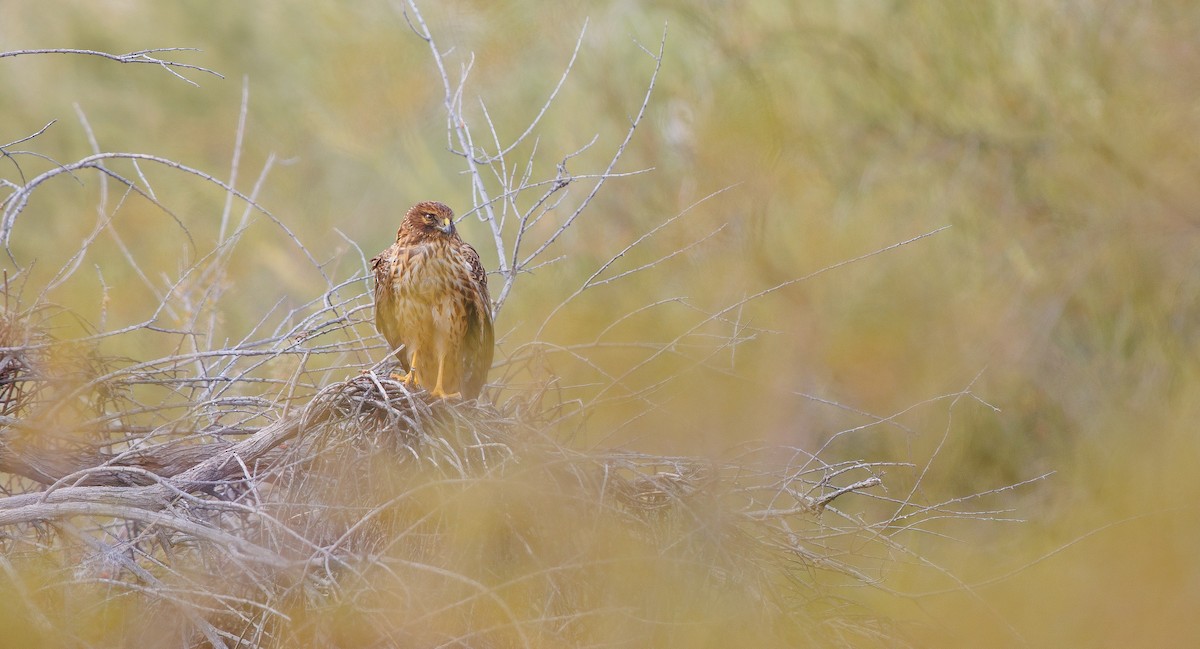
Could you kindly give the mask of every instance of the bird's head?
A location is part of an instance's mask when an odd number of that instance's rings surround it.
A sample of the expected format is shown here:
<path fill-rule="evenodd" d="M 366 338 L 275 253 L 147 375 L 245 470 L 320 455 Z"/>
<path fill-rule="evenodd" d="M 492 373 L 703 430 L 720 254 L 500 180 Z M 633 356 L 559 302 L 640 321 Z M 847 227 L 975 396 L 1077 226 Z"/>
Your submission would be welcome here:
<path fill-rule="evenodd" d="M 408 210 L 397 234 L 398 239 L 406 236 L 429 237 L 457 237 L 457 232 L 454 223 L 454 214 L 450 207 L 440 202 L 432 201 L 425 201 L 416 204 Z"/>

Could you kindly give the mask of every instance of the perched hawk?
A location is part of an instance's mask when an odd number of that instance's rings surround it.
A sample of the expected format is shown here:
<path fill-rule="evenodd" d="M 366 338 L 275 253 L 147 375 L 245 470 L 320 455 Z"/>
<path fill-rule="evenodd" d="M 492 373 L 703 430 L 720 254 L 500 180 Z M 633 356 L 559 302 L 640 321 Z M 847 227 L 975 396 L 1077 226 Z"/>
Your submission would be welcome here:
<path fill-rule="evenodd" d="M 481 391 L 493 359 L 494 339 L 490 300 L 485 272 L 475 249 L 460 238 L 454 225 L 454 213 L 441 202 L 421 202 L 409 209 L 400 225 L 395 243 L 370 261 L 375 278 L 375 309 L 376 327 L 394 350 L 404 371 L 403 382 L 424 387 L 435 397 L 475 398 Z"/>

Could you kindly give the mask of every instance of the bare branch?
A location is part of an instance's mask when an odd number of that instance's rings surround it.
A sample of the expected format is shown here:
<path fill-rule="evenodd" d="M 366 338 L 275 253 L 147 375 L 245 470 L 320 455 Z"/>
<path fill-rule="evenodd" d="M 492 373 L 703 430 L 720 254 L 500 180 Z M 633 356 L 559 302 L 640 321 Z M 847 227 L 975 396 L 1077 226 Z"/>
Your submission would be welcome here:
<path fill-rule="evenodd" d="M 0 58 L 30 55 L 63 54 L 95 56 L 123 63 L 150 64 L 161 66 L 173 75 L 194 86 L 199 87 L 197 83 L 181 75 L 176 69 L 194 70 L 212 75 L 223 80 L 224 76 L 210 69 L 200 66 L 157 58 L 150 55 L 168 52 L 195 51 L 202 51 L 196 48 L 156 48 L 136 51 L 118 55 L 99 51 L 82 49 L 50 48 L 52 49 L 30 49 L 0 52 Z"/>

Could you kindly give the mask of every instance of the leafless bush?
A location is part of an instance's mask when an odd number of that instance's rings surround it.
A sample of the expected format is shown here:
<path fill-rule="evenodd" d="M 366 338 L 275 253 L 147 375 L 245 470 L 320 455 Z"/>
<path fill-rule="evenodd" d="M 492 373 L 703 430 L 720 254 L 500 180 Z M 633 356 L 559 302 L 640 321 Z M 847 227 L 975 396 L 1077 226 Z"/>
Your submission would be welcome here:
<path fill-rule="evenodd" d="M 250 190 L 237 189 L 246 98 L 228 180 L 156 155 L 100 151 L 26 178 L 19 162 L 34 153 L 15 149 L 46 129 L 0 147 L 17 174 L 6 180 L 0 234 L 10 261 L 0 330 L 0 449 L 3 588 L 25 611 L 13 637 L 84 645 L 122 642 L 142 646 L 413 646 L 450 647 L 779 645 L 902 641 L 886 623 L 834 596 L 845 583 L 889 589 L 883 578 L 891 561 L 921 564 L 961 589 L 967 585 L 899 537 L 936 520 L 1008 520 L 1008 512 L 967 507 L 988 493 L 931 504 L 885 492 L 891 462 L 824 461 L 819 450 L 750 448 L 724 460 L 573 448 L 562 443 L 563 423 L 620 400 L 654 408 L 657 383 L 637 383 L 632 375 L 665 355 L 682 355 L 693 369 L 743 342 L 748 330 L 731 319 L 741 305 L 811 276 L 796 278 L 715 310 L 701 310 L 682 331 L 644 346 L 641 359 L 615 374 L 589 361 L 589 344 L 567 349 L 543 339 L 544 328 L 590 290 L 657 267 L 713 235 L 707 232 L 668 256 L 618 272 L 617 260 L 684 215 L 667 217 L 602 264 L 565 300 L 546 311 L 538 331 L 511 351 L 487 400 L 463 403 L 431 402 L 387 377 L 384 346 L 372 332 L 365 272 L 335 277 L 257 197 L 274 160 L 269 158 Z M 511 153 L 532 138 L 575 64 L 582 34 L 561 78 L 523 133 L 505 144 L 481 103 L 478 114 L 463 107 L 470 62 L 453 81 L 448 58 L 413 1 L 399 9 L 429 49 L 444 88 L 450 149 L 463 158 L 478 216 L 491 233 L 499 263 L 495 310 L 500 312 L 524 275 L 554 261 L 555 247 L 607 182 L 636 174 L 617 167 L 651 100 L 666 41 L 645 51 L 651 68 L 637 110 L 602 168 L 582 173 L 568 170 L 582 150 L 559 154 L 554 177 L 536 178 L 533 158 L 519 163 Z M 227 196 L 217 242 L 163 285 L 109 226 L 126 201 L 143 200 L 178 222 L 145 168 L 160 167 L 187 181 L 215 186 Z M 249 331 L 229 337 L 219 317 L 231 252 L 254 215 L 272 222 L 325 281 L 324 291 L 299 308 L 269 308 Z M 144 320 L 61 340 L 46 323 L 66 312 L 45 297 L 77 272 L 83 255 L 100 235 L 112 235 L 138 277 L 160 300 Z M 100 180 L 96 228 L 45 286 L 29 286 L 30 269 L 12 245 L 30 197 L 54 180 L 90 172 Z M 604 379 L 583 394 L 524 369 L 550 352 L 593 367 Z M 176 352 L 157 358 L 120 358 L 102 353 L 107 340 L 173 339 Z M 874 519 L 837 508 L 850 497 L 873 499 Z M 150 57 L 149 51 L 105 58 L 211 72 Z M 969 388 L 944 398 L 950 407 L 972 396 Z M 479 145 L 474 115 L 483 115 L 486 146 Z"/>

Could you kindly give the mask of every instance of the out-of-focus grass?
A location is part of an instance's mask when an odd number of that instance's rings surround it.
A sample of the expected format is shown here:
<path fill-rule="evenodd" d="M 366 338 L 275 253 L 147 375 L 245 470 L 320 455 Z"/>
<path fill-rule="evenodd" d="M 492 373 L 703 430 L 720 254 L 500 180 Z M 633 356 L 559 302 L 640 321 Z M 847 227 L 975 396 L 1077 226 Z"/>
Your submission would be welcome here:
<path fill-rule="evenodd" d="M 967 539 L 944 562 L 970 582 L 1018 571 L 998 584 L 919 599 L 919 610 L 891 597 L 863 595 L 878 612 L 920 621 L 932 644 L 1010 645 L 1018 633 L 1036 645 L 1182 644 L 1195 636 L 1186 619 L 1200 580 L 1197 559 L 1195 403 L 1200 403 L 1200 276 L 1197 272 L 1200 67 L 1200 11 L 1191 3 L 1014 2 L 804 3 L 761 1 L 745 4 L 670 2 L 632 9 L 624 4 L 442 3 L 426 8 L 431 27 L 460 60 L 475 52 L 470 93 L 484 96 L 502 134 L 513 137 L 554 85 L 585 16 L 591 19 L 575 76 L 549 115 L 540 150 L 570 152 L 599 132 L 617 134 L 633 111 L 645 60 L 628 37 L 650 45 L 669 22 L 668 55 L 646 126 L 637 135 L 622 170 L 655 167 L 651 174 L 615 181 L 562 241 L 564 260 L 523 280 L 498 323 L 504 353 L 529 340 L 546 313 L 603 262 L 648 229 L 716 189 L 737 186 L 698 207 L 614 270 L 634 268 L 727 223 L 718 236 L 650 272 L 601 289 L 553 321 L 545 336 L 560 345 L 591 342 L 616 315 L 676 295 L 709 309 L 947 224 L 945 233 L 780 290 L 729 315 L 738 324 L 777 331 L 712 357 L 716 370 L 683 373 L 654 397 L 661 407 L 608 437 L 638 410 L 615 407 L 590 423 L 585 440 L 715 454 L 744 441 L 763 440 L 814 448 L 835 432 L 871 421 L 811 396 L 883 417 L 967 386 L 994 406 L 929 402 L 898 417 L 907 430 L 879 426 L 845 437 L 829 452 L 924 461 L 951 431 L 923 483 L 932 494 L 964 494 L 1055 471 L 1053 479 L 1012 496 L 1026 524 L 987 528 L 993 535 Z M 244 75 L 251 95 L 240 187 L 247 187 L 271 152 L 279 157 L 259 199 L 323 260 L 351 248 L 330 232 L 336 227 L 369 256 L 389 242 L 402 209 L 418 199 L 440 198 L 463 212 L 471 198 L 457 158 L 446 153 L 440 86 L 423 45 L 387 7 L 167 4 L 16 1 L 0 5 L 0 49 L 78 47 L 120 52 L 156 46 L 196 46 L 204 51 L 177 57 L 221 71 L 226 81 L 195 73 L 196 89 L 155 68 L 72 57 L 28 57 L 0 60 L 0 141 L 16 140 L 57 117 L 58 125 L 26 147 L 66 162 L 91 152 L 71 104 L 84 111 L 103 149 L 154 152 L 226 176 Z M 256 216 L 232 263 L 237 279 L 224 287 L 225 332 L 234 338 L 278 298 L 311 300 L 314 270 L 270 221 Z M 96 177 L 42 188 L 13 233 L 17 255 L 37 261 L 27 289 L 36 292 L 95 222 Z M 92 322 L 55 321 L 61 335 L 79 334 L 106 316 L 109 329 L 141 319 L 156 302 L 108 238 L 101 238 L 76 277 L 49 296 Z M 180 226 L 141 199 L 131 198 L 114 223 L 155 282 L 193 250 Z M 146 173 L 204 251 L 215 239 L 222 194 L 157 168 Z M 670 340 L 695 313 L 676 304 L 653 310 L 605 334 L 603 344 Z M 570 385 L 596 379 L 576 363 L 552 355 L 545 360 Z M 629 379 L 644 386 L 685 368 L 668 358 Z M 595 351 L 596 363 L 620 370 L 639 354 Z M 461 229 L 474 242 L 486 242 L 484 229 L 469 219 Z M 51 163 L 22 158 L 27 177 Z M 488 267 L 496 266 L 495 251 L 480 245 Z M 108 349 L 134 358 L 151 349 Z"/>

